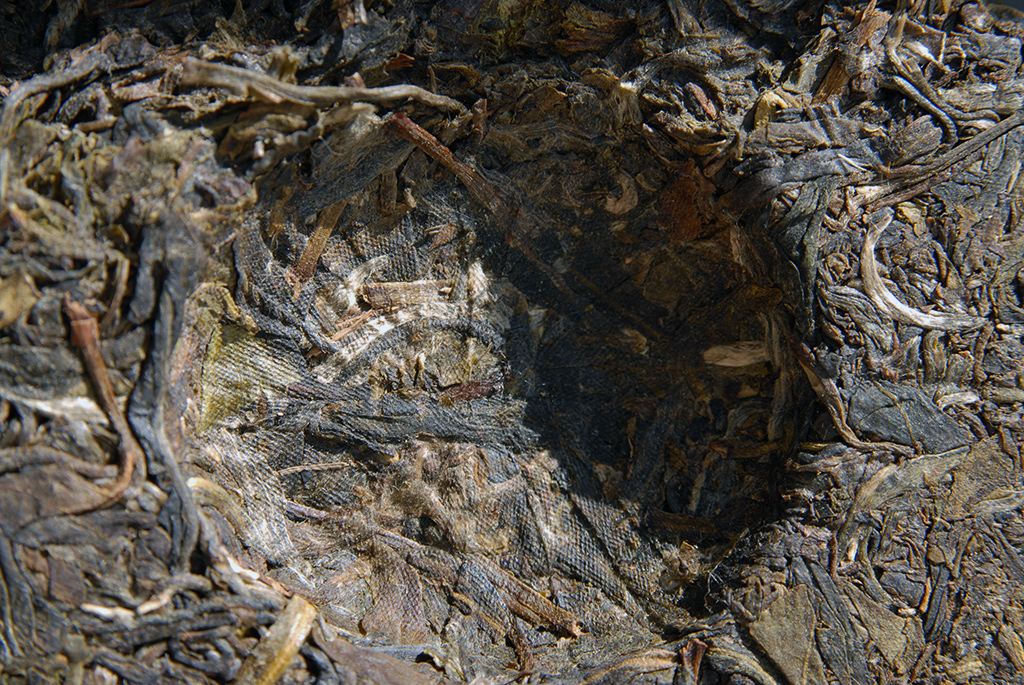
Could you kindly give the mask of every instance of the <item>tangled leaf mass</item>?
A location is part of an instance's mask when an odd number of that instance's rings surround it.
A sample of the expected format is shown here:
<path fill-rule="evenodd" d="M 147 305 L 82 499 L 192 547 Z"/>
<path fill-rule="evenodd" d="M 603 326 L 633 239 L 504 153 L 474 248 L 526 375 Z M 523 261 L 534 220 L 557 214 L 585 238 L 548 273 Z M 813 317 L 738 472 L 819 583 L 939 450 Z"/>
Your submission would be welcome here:
<path fill-rule="evenodd" d="M 870 3 L 644 0 L 622 7 L 605 2 L 290 2 L 278 0 L 222 9 L 218 3 L 64 3 L 24 18 L 23 34 L 10 32 L 0 93 L 0 679 L 4 682 L 358 683 L 820 683 L 1016 681 L 1024 674 L 1022 462 L 1024 235 L 1020 229 L 1024 19 L 1008 9 L 967 2 Z"/>

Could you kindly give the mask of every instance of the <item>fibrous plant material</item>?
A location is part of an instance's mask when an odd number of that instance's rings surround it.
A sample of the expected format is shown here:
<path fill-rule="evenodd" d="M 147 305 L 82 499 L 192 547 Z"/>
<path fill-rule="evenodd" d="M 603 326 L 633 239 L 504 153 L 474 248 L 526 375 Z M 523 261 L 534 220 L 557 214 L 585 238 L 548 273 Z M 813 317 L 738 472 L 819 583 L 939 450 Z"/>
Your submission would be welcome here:
<path fill-rule="evenodd" d="M 1024 537 L 1021 438 L 1024 239 L 1019 212 L 1024 83 L 1019 15 L 973 2 L 882 4 L 645 0 L 623 9 L 603 2 L 284 2 L 219 7 L 216 3 L 60 3 L 24 26 L 54 50 L 43 65 L 8 56 L 0 137 L 0 672 L 4 682 L 502 682 L 865 683 L 1020 679 Z"/>

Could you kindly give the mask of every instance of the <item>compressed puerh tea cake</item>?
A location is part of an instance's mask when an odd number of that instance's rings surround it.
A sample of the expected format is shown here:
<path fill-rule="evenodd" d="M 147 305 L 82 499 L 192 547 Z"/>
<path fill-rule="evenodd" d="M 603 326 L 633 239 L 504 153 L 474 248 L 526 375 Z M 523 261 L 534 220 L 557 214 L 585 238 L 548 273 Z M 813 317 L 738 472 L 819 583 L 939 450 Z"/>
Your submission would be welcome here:
<path fill-rule="evenodd" d="M 4 682 L 156 683 L 756 683 L 761 684 L 1014 681 L 1024 677 L 1022 466 L 1024 239 L 1020 226 L 1024 16 L 998 5 L 964 2 L 868 3 L 644 0 L 633 3 L 463 0 L 125 4 L 92 0 L 33 11 L 8 3 L 0 123 L 0 674 Z"/>

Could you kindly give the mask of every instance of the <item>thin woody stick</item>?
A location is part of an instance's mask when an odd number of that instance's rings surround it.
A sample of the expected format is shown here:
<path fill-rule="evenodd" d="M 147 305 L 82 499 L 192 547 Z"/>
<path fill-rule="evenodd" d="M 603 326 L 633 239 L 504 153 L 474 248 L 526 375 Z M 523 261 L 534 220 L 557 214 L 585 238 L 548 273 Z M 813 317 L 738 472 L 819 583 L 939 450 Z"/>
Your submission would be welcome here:
<path fill-rule="evenodd" d="M 317 263 L 327 245 L 328 240 L 339 220 L 348 200 L 344 199 L 322 210 L 317 221 L 315 229 L 303 250 L 297 263 L 290 268 L 286 275 L 294 284 L 293 299 L 298 299 L 302 284 L 314 275 Z"/>
<path fill-rule="evenodd" d="M 99 334 L 96 320 L 82 304 L 76 302 L 66 294 L 64 304 L 71 323 L 71 343 L 81 349 L 85 365 L 103 408 L 120 439 L 121 473 L 102 501 L 69 513 L 79 513 L 103 507 L 120 499 L 130 484 L 137 469 L 145 479 L 145 460 L 143 450 L 135 438 L 115 397 L 106 366 L 99 349 Z"/>
<path fill-rule="evenodd" d="M 498 197 L 495 187 L 478 173 L 474 167 L 457 159 L 448 148 L 429 132 L 414 122 L 401 112 L 396 112 L 387 124 L 391 131 L 413 143 L 431 157 L 453 172 L 466 187 L 473 198 L 491 212 L 496 213 L 503 207 Z"/>
<path fill-rule="evenodd" d="M 237 67 L 191 58 L 186 58 L 178 83 L 183 85 L 227 88 L 237 93 L 272 103 L 289 101 L 317 107 L 324 107 L 342 103 L 365 102 L 393 102 L 412 99 L 448 112 L 464 113 L 466 109 L 458 100 L 436 94 L 415 86 L 405 84 L 376 88 L 366 88 L 347 86 L 303 86 L 285 82 L 268 75 Z"/>

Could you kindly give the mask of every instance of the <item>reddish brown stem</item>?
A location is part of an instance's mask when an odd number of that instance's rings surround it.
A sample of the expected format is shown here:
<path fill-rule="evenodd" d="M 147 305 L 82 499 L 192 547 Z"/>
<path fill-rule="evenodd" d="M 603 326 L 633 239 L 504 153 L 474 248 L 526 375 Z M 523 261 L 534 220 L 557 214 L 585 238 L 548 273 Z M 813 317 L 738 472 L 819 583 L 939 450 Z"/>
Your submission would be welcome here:
<path fill-rule="evenodd" d="M 314 231 L 302 252 L 298 261 L 291 269 L 291 274 L 296 281 L 301 283 L 310 279 L 315 272 L 316 265 L 326 246 L 329 238 L 339 220 L 347 202 L 343 200 L 328 207 L 321 212 Z"/>
<path fill-rule="evenodd" d="M 142 449 L 132 433 L 126 419 L 117 402 L 105 363 L 99 350 L 99 333 L 96 320 L 83 305 L 65 296 L 64 306 L 71 323 L 71 343 L 81 349 L 85 365 L 101 404 L 120 439 L 120 475 L 99 504 L 83 507 L 82 512 L 104 506 L 120 499 L 132 481 L 136 468 L 145 479 L 145 461 Z"/>
<path fill-rule="evenodd" d="M 502 206 L 495 188 L 471 166 L 458 160 L 449 149 L 430 133 L 403 114 L 398 111 L 390 120 L 388 125 L 392 132 L 413 143 L 431 157 L 453 172 L 466 187 L 472 197 L 492 213 L 498 213 Z"/>

